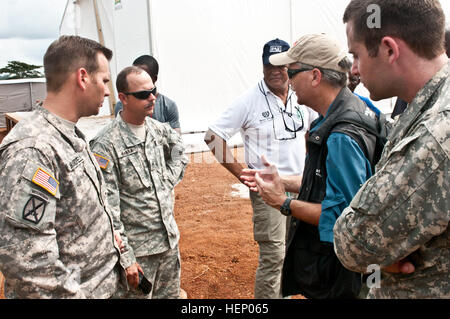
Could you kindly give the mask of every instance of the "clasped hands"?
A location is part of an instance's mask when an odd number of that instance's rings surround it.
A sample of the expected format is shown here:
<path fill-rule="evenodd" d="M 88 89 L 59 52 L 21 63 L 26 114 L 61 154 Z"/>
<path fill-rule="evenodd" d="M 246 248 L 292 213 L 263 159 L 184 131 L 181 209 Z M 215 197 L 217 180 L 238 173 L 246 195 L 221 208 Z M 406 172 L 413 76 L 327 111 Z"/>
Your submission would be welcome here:
<path fill-rule="evenodd" d="M 260 194 L 265 203 L 277 209 L 279 209 L 287 197 L 285 193 L 285 189 L 282 181 L 276 166 L 269 163 L 264 155 L 261 155 L 262 162 L 265 167 L 264 169 L 243 169 L 240 176 L 240 180 L 252 191 Z"/>

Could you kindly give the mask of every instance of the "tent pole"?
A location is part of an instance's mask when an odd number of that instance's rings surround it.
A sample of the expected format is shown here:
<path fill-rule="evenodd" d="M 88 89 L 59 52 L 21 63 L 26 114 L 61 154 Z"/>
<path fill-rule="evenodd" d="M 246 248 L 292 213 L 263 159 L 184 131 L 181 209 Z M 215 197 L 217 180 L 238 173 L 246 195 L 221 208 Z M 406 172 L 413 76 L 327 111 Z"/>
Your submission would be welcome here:
<path fill-rule="evenodd" d="M 149 55 L 153 56 L 152 36 L 151 22 L 150 1 L 152 0 L 148 0 L 146 1 L 147 7 L 147 17 L 148 25 L 149 43 Z"/>
<path fill-rule="evenodd" d="M 102 29 L 100 16 L 99 14 L 97 0 L 93 0 L 95 15 L 98 34 L 100 44 L 105 45 L 104 37 Z M 112 81 L 107 82 L 110 93 L 109 99 L 110 113 L 112 116 L 114 113 L 114 107 L 116 103 L 116 101 L 112 84 Z"/>

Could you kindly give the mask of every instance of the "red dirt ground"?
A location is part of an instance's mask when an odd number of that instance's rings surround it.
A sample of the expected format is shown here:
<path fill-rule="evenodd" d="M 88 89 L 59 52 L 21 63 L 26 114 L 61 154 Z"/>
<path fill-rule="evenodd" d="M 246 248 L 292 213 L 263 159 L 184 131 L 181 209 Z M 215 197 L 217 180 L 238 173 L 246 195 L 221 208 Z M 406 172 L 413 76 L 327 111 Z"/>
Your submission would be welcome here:
<path fill-rule="evenodd" d="M 238 183 L 237 179 L 233 176 L 215 160 L 213 156 L 209 153 L 192 154 L 183 179 L 177 186 L 175 190 L 175 215 L 181 234 L 180 244 L 181 258 L 181 287 L 186 291 L 188 299 L 229 299 L 253 298 L 253 288 L 258 256 L 258 244 L 253 240 L 251 203 L 249 199 L 230 196 L 233 190 L 231 185 Z M 242 157 L 242 149 L 236 149 L 234 154 Z M 0 298 L 4 295 L 0 289 Z M 302 298 L 296 295 L 295 299 Z"/>
<path fill-rule="evenodd" d="M 232 189 L 231 185 L 239 182 L 208 153 L 202 153 L 203 159 L 208 163 L 195 163 L 192 156 L 182 181 L 176 188 L 175 215 L 181 234 L 180 247 L 182 264 L 181 277 L 181 286 L 187 292 L 188 298 L 253 298 L 253 287 L 258 255 L 258 244 L 253 240 L 252 221 L 252 210 L 250 200 L 231 196 Z"/>

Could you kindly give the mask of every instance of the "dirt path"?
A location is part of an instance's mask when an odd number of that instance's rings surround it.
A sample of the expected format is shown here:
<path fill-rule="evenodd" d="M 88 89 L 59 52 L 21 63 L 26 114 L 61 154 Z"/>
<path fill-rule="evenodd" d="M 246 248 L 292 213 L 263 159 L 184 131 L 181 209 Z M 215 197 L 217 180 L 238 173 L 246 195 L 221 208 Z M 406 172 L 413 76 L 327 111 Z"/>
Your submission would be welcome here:
<path fill-rule="evenodd" d="M 181 232 L 180 246 L 182 263 L 181 285 L 186 292 L 189 298 L 253 298 L 253 289 L 254 277 L 257 265 L 258 247 L 253 239 L 252 224 L 252 211 L 249 199 L 231 196 L 231 193 L 236 190 L 231 186 L 239 182 L 208 153 L 203 153 L 203 163 L 194 163 L 191 156 L 191 161 L 187 168 L 184 179 L 176 188 L 175 216 Z"/>

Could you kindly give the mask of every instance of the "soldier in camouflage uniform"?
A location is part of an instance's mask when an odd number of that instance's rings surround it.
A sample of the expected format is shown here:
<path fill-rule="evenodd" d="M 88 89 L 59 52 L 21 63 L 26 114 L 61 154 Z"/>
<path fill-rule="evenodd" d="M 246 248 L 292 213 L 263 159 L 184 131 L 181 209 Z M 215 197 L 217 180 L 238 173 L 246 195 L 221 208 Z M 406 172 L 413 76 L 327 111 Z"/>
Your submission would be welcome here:
<path fill-rule="evenodd" d="M 92 149 L 102 169 L 108 190 L 108 201 L 112 209 L 116 229 L 119 230 L 125 247 L 121 260 L 122 265 L 126 268 L 128 282 L 131 287 L 122 297 L 129 298 L 178 298 L 180 291 L 180 278 L 179 231 L 173 215 L 173 200 L 172 191 L 175 185 L 182 179 L 187 161 L 183 153 L 182 138 L 167 124 L 161 123 L 147 116 L 153 109 L 155 101 L 155 88 L 149 75 L 141 69 L 133 66 L 124 69 L 117 77 L 117 90 L 124 107 L 112 123 L 103 129 L 91 142 Z M 138 271 L 154 285 L 152 291 L 147 295 L 136 289 L 139 281 Z"/>
<path fill-rule="evenodd" d="M 374 100 L 396 96 L 408 102 L 407 110 L 397 118 L 376 170 L 376 174 L 365 183 L 337 221 L 334 228 L 335 251 L 342 263 L 353 271 L 366 272 L 369 265 L 374 264 L 381 266 L 381 279 L 378 284 L 374 283 L 369 292 L 368 298 L 450 298 L 450 233 L 449 228 L 450 212 L 449 199 L 450 181 L 449 177 L 450 131 L 450 66 L 444 47 L 444 15 L 438 0 L 359 0 L 352 0 L 346 10 L 343 21 L 347 23 L 347 33 L 349 48 L 355 59 L 352 72 L 358 74 Z M 381 17 L 381 28 L 369 30 L 366 22 L 369 14 L 367 9 L 370 4 L 378 4 Z"/>
<path fill-rule="evenodd" d="M 113 53 L 96 42 L 78 37 L 63 36 L 49 47 L 43 59 L 47 83 L 47 97 L 42 106 L 38 106 L 30 118 L 19 122 L 6 137 L 0 147 L 0 178 L 2 182 L 0 189 L 0 269 L 6 279 L 6 298 L 109 298 L 117 291 L 119 282 L 119 249 L 114 238 L 112 216 L 105 205 L 106 190 L 100 169 L 90 150 L 85 137 L 75 125 L 80 117 L 97 114 L 105 96 L 110 95 L 106 84 L 109 79 L 108 61 Z"/>

